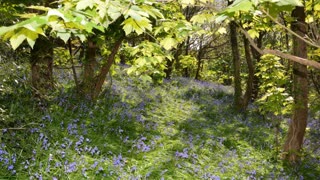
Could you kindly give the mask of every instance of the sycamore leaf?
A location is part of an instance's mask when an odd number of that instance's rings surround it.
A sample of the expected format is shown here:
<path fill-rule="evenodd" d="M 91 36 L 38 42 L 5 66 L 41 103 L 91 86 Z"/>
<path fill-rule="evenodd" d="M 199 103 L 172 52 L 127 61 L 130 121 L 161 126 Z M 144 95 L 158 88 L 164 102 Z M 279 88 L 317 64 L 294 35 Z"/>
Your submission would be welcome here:
<path fill-rule="evenodd" d="M 60 32 L 57 32 L 57 37 L 58 37 L 64 41 L 66 44 L 67 42 L 71 36 L 72 35 L 68 32 L 64 31 Z"/>
<path fill-rule="evenodd" d="M 138 21 L 139 21 L 143 18 L 142 17 L 139 13 L 136 13 L 138 12 L 131 9 L 130 8 L 126 14 L 125 13 L 125 18 L 127 18 L 129 16 Z"/>
<path fill-rule="evenodd" d="M 140 78 L 144 83 L 149 82 L 153 82 L 152 77 L 151 77 L 148 75 L 144 75 L 146 74 L 142 75 L 141 74 Z"/>
<path fill-rule="evenodd" d="M 226 8 L 226 11 L 229 13 L 237 12 L 239 11 L 248 12 L 253 9 L 253 3 L 249 0 L 237 0 L 232 3 L 234 4 L 232 4 Z"/>
<path fill-rule="evenodd" d="M 79 37 L 80 41 L 83 42 L 86 40 L 86 36 L 83 34 L 79 34 L 75 36 Z"/>
<path fill-rule="evenodd" d="M 157 9 L 152 7 L 153 6 L 149 6 L 143 5 L 141 7 L 142 11 L 146 12 L 146 13 L 156 19 L 157 17 L 162 18 L 164 18 L 163 14 Z"/>
<path fill-rule="evenodd" d="M 67 21 L 67 20 L 64 15 L 64 14 L 59 11 L 60 10 L 54 9 L 50 9 L 48 12 L 47 16 L 49 17 L 52 16 L 57 16 L 61 18 L 66 21 Z"/>
<path fill-rule="evenodd" d="M 94 4 L 94 1 L 92 0 L 81 0 L 77 3 L 76 8 L 76 10 L 83 10 L 87 8 L 87 7 L 92 8 L 93 8 Z"/>
<path fill-rule="evenodd" d="M 194 23 L 198 23 L 202 24 L 207 21 L 211 21 L 209 20 L 213 18 L 213 14 L 206 14 L 200 13 L 202 14 L 198 14 L 192 17 L 190 21 Z"/>
<path fill-rule="evenodd" d="M 221 27 L 216 31 L 220 34 L 226 34 L 227 32 L 226 28 L 222 27 Z"/>
<path fill-rule="evenodd" d="M 183 8 L 187 7 L 187 6 L 191 5 L 191 6 L 195 4 L 195 0 L 181 0 L 181 4 Z"/>
<path fill-rule="evenodd" d="M 27 7 L 27 8 L 36 10 L 45 11 L 49 11 L 51 8 L 43 6 L 32 6 L 34 5 Z"/>
<path fill-rule="evenodd" d="M 33 48 L 36 41 L 30 38 L 27 38 L 27 41 L 31 48 Z"/>
<path fill-rule="evenodd" d="M 147 63 L 146 59 L 148 58 L 145 57 L 140 57 L 136 59 L 135 62 L 136 63 L 138 67 L 142 67 L 143 66 Z"/>
<path fill-rule="evenodd" d="M 303 5 L 300 0 L 268 0 L 274 3 L 279 6 L 303 6 Z"/>
<path fill-rule="evenodd" d="M 131 17 L 127 19 L 120 25 L 123 25 L 123 30 L 125 31 L 126 35 L 130 35 L 129 34 L 134 31 L 139 35 L 143 33 L 146 29 L 151 31 L 152 30 L 152 26 L 150 22 L 151 21 L 144 17 L 143 17 L 141 21 L 136 21 Z"/>
<path fill-rule="evenodd" d="M 164 39 L 160 41 L 160 44 L 164 49 L 169 50 L 177 46 L 178 45 L 178 41 L 176 39 L 169 37 L 168 37 L 164 38 Z"/>
<path fill-rule="evenodd" d="M 253 29 L 249 29 L 251 30 L 248 30 L 248 35 L 249 33 L 250 37 L 254 39 L 254 38 L 258 38 L 259 36 L 259 32 Z"/>
<path fill-rule="evenodd" d="M 18 34 L 14 34 L 10 39 L 10 43 L 12 47 L 14 50 L 18 48 L 26 38 L 27 37 L 23 34 L 17 33 Z"/>
<path fill-rule="evenodd" d="M 114 21 L 120 17 L 122 15 L 120 10 L 122 10 L 117 6 L 115 6 L 112 4 L 111 3 L 108 9 L 108 13 L 107 13 L 109 17 L 110 17 L 112 21 Z"/>
<path fill-rule="evenodd" d="M 314 7 L 314 11 L 320 11 L 320 4 L 316 4 Z"/>

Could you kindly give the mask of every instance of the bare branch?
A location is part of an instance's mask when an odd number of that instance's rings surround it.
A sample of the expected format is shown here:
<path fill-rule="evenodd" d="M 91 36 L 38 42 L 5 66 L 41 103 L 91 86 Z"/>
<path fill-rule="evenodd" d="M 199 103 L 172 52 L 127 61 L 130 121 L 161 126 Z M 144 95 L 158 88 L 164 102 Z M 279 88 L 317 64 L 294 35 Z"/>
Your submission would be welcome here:
<path fill-rule="evenodd" d="M 294 32 L 289 28 L 287 28 L 287 27 L 283 25 L 274 18 L 268 13 L 264 10 L 261 11 L 266 14 L 271 20 L 286 30 L 291 34 L 295 36 L 308 44 L 308 45 L 313 46 L 319 48 L 320 48 L 320 44 L 319 46 L 316 42 L 310 41 L 301 36 Z M 309 39 L 311 38 L 307 37 L 305 37 Z"/>
<path fill-rule="evenodd" d="M 240 30 L 246 37 L 250 43 L 250 45 L 262 55 L 266 54 L 270 54 L 281 57 L 282 58 L 287 59 L 291 61 L 295 62 L 308 66 L 318 69 L 320 69 L 320 63 L 319 63 L 316 61 L 303 58 L 289 54 L 281 52 L 282 51 L 267 49 L 263 49 L 263 50 L 257 47 L 257 46 L 254 42 L 254 41 L 250 36 L 243 28 L 239 28 Z"/>

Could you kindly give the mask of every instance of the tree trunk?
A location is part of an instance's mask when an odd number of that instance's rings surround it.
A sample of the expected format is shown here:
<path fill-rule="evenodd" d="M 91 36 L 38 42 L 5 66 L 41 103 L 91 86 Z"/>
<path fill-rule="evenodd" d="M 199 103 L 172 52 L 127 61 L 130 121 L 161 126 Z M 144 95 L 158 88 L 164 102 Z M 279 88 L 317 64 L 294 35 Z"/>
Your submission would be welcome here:
<path fill-rule="evenodd" d="M 113 63 L 116 55 L 122 43 L 123 39 L 123 37 L 120 37 L 115 43 L 112 50 L 110 55 L 108 56 L 107 63 L 106 63 L 101 67 L 100 72 L 95 78 L 95 85 L 93 88 L 93 93 L 91 97 L 92 99 L 96 99 L 99 95 L 102 89 L 102 87 L 107 75 L 108 74 Z"/>
<path fill-rule="evenodd" d="M 169 60 L 171 59 L 166 59 L 166 69 L 164 71 L 166 75 L 166 79 L 171 79 L 171 73 L 172 75 L 174 60 L 176 59 Z"/>
<path fill-rule="evenodd" d="M 47 39 L 43 37 L 41 37 L 36 40 L 36 42 L 31 52 L 31 72 L 32 84 L 35 91 L 34 96 L 42 99 L 43 95 L 47 94 L 47 92 L 53 89 L 53 46 L 51 42 Z"/>
<path fill-rule="evenodd" d="M 188 37 L 186 41 L 186 44 L 185 55 L 188 55 L 189 53 L 190 39 L 190 37 Z M 183 69 L 184 73 L 184 77 L 190 77 L 189 71 L 188 67 L 187 67 Z"/>
<path fill-rule="evenodd" d="M 293 65 L 293 91 L 294 101 L 293 114 L 291 122 L 290 121 L 289 129 L 284 147 L 284 151 L 285 153 L 284 158 L 290 162 L 294 163 L 300 160 L 300 151 L 302 147 L 303 141 L 304 136 L 307 123 L 308 111 L 308 75 L 307 66 L 294 62 Z M 307 29 L 307 25 L 305 22 L 305 16 L 304 7 L 296 7 L 292 13 L 292 17 L 296 19 L 291 25 L 293 31 L 302 37 L 306 36 Z M 293 36 L 293 54 L 299 57 L 307 58 L 307 44 L 303 41 L 295 36 Z"/>
<path fill-rule="evenodd" d="M 202 56 L 203 48 L 202 44 L 203 38 L 203 34 L 200 39 L 199 50 L 198 49 L 197 60 L 197 66 L 195 78 L 196 80 L 200 80 L 200 73 L 202 62 Z"/>
<path fill-rule="evenodd" d="M 253 81 L 252 98 L 253 100 L 257 99 L 259 94 L 259 91 L 260 87 L 259 89 L 260 84 L 259 77 L 255 75 L 254 74 Z M 257 64 L 259 61 L 260 63 L 261 55 L 256 49 L 251 46 L 251 51 L 254 58 Z M 262 41 L 264 34 L 265 33 L 259 33 L 259 36 L 257 40 L 257 47 L 261 49 L 262 47 Z"/>
<path fill-rule="evenodd" d="M 94 74 L 96 67 L 97 69 L 96 54 L 97 46 L 95 42 L 91 39 L 93 38 L 88 38 L 88 42 L 87 47 L 84 63 L 83 79 L 80 85 L 80 92 L 79 90 L 80 95 L 84 95 L 87 99 L 91 99 L 93 97 L 94 91 L 94 85 L 95 87 L 94 78 Z"/>
<path fill-rule="evenodd" d="M 248 39 L 244 36 L 243 37 L 245 51 L 245 55 L 248 68 L 248 76 L 246 90 L 244 97 L 243 106 L 244 109 L 246 109 L 248 105 L 252 98 L 253 85 L 254 73 L 254 67 L 250 51 L 250 47 Z"/>
<path fill-rule="evenodd" d="M 233 61 L 234 88 L 234 107 L 237 112 L 240 112 L 242 109 L 243 105 L 242 94 L 241 81 L 240 72 L 241 64 L 239 51 L 237 38 L 237 34 L 236 30 L 237 26 L 235 22 L 233 21 L 232 20 L 229 24 L 230 32 L 230 39 L 232 51 Z"/>

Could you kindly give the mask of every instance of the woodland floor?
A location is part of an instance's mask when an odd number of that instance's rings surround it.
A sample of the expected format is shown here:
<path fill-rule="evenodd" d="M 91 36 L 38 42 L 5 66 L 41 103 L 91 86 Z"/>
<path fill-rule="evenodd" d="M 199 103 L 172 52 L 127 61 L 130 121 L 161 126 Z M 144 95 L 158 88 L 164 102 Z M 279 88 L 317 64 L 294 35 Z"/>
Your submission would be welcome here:
<path fill-rule="evenodd" d="M 320 145 L 319 134 L 320 122 L 314 117 L 310 117 L 301 163 L 293 167 L 288 166 L 280 160 L 281 146 L 286 134 L 288 118 L 282 117 L 279 139 L 280 145 L 275 143 L 274 129 L 270 118 L 260 115 L 255 105 L 251 105 L 246 114 L 237 114 L 232 111 L 232 88 L 206 82 L 192 80 L 185 78 L 176 78 L 166 81 L 161 85 L 153 85 L 149 83 L 142 83 L 139 79 L 130 77 L 118 72 L 107 86 L 103 95 L 95 105 L 74 99 L 73 94 L 67 90 L 54 94 L 49 102 L 40 109 L 30 99 L 27 91 L 3 95 L 0 100 L 3 104 L 1 118 L 7 123 L 0 123 L 2 131 L 0 135 L 0 179 L 316 179 L 320 177 Z M 12 127 L 23 127 L 20 129 L 8 129 Z"/>

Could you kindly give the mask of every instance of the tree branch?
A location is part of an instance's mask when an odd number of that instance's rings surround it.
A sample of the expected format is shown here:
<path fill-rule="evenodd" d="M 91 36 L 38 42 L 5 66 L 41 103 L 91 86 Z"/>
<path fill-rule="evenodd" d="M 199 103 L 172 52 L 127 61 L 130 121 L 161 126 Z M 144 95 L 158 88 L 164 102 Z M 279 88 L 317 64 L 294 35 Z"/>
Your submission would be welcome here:
<path fill-rule="evenodd" d="M 316 44 L 316 42 L 309 41 L 306 39 L 302 37 L 296 33 L 294 32 L 290 29 L 283 25 L 274 18 L 268 13 L 264 10 L 261 11 L 266 14 L 271 20 L 286 30 L 291 34 L 295 36 L 308 44 L 308 45 L 313 46 L 319 48 L 320 48 L 320 45 Z M 309 37 L 308 39 L 310 39 Z"/>
<path fill-rule="evenodd" d="M 252 47 L 258 52 L 262 55 L 266 54 L 270 54 L 281 57 L 282 58 L 287 59 L 291 61 L 295 62 L 308 66 L 318 69 L 320 69 L 320 63 L 319 63 L 316 61 L 311 60 L 303 58 L 289 54 L 281 52 L 282 51 L 267 49 L 263 49 L 258 48 L 254 41 L 250 36 L 243 28 L 239 28 L 241 32 L 245 35 L 249 42 Z"/>

